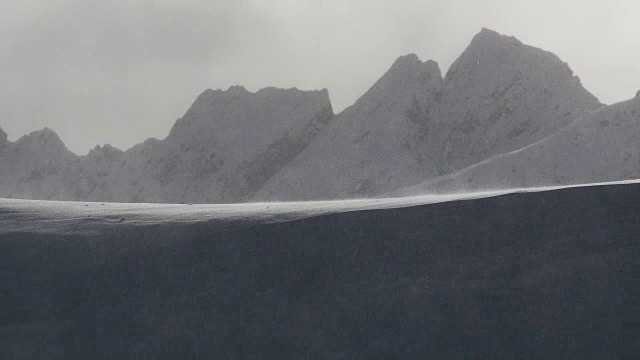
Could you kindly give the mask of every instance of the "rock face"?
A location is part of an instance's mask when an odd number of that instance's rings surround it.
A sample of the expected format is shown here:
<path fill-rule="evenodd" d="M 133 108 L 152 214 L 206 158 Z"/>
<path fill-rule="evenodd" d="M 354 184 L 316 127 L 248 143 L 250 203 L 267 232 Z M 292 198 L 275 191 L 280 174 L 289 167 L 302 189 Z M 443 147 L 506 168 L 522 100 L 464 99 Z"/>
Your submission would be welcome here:
<path fill-rule="evenodd" d="M 480 190 L 578 184 L 630 180 L 640 178 L 640 109 L 640 97 L 607 107 L 581 117 L 568 126 L 548 137 L 526 147 L 509 153 L 500 155 L 469 167 L 463 170 L 425 183 L 407 190 L 405 194 L 444 192 L 448 193 Z"/>
<path fill-rule="evenodd" d="M 405 186 L 419 170 L 430 165 L 425 142 L 435 116 L 434 111 L 442 90 L 442 77 L 437 64 L 433 61 L 421 62 L 416 55 L 408 55 L 398 59 L 379 81 L 353 105 L 337 116 L 322 134 L 296 158 L 268 182 L 258 195 L 257 199 L 286 200 L 337 198 L 375 195 L 391 188 Z"/>

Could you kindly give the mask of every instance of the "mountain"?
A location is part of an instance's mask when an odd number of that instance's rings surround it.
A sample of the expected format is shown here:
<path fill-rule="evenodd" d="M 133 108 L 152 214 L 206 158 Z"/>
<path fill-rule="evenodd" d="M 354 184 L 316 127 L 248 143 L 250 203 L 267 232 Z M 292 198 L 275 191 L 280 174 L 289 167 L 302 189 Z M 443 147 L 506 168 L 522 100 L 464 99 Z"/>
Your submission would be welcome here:
<path fill-rule="evenodd" d="M 377 194 L 387 189 L 410 185 L 411 176 L 429 165 L 429 156 L 424 145 L 427 134 L 435 117 L 434 111 L 442 90 L 442 77 L 437 64 L 433 61 L 421 62 L 416 55 L 408 55 L 398 59 L 386 73 L 353 105 L 337 116 L 317 138 L 297 157 L 266 183 L 259 193 L 257 199 L 286 200 L 341 198 L 350 198 L 356 195 Z"/>
<path fill-rule="evenodd" d="M 0 129 L 0 197 L 7 197 L 37 199 L 70 198 L 69 194 L 65 193 L 65 178 L 67 171 L 77 163 L 77 157 L 68 149 L 57 135 L 51 130 L 46 128 L 31 133 L 22 137 L 15 142 L 8 141 L 6 133 Z"/>
<path fill-rule="evenodd" d="M 578 77 L 574 76 L 572 70 L 554 54 L 523 44 L 515 38 L 502 35 L 487 29 L 483 29 L 473 39 L 468 47 L 451 66 L 445 77 L 444 88 L 438 119 L 429 139 L 438 164 L 438 175 L 462 168 L 498 154 L 516 150 L 542 139 L 566 126 L 577 118 L 602 106 L 599 101 L 582 86 Z"/>
<path fill-rule="evenodd" d="M 0 284 L 0 346 L 8 359 L 208 358 L 215 353 L 217 358 L 450 359 L 486 358 L 497 359 L 626 359 L 637 354 L 638 295 L 637 272 L 640 260 L 640 183 L 622 185 L 590 186 L 415 206 L 411 199 L 399 199 L 395 209 L 376 208 L 377 200 L 367 201 L 368 211 L 349 211 L 363 202 L 348 201 L 320 203 L 218 205 L 159 205 L 38 202 L 0 199 L 0 273 L 9 275 Z M 333 208 L 318 217 L 318 207 Z"/>
<path fill-rule="evenodd" d="M 535 143 L 518 150 L 494 157 L 449 175 L 431 180 L 402 192 L 406 194 L 441 192 L 449 193 L 492 189 L 519 188 L 628 180 L 640 178 L 640 96 L 627 101 L 606 107 L 581 117 L 566 127 Z"/>
<path fill-rule="evenodd" d="M 46 128 L 44 138 L 36 131 L 2 152 L 0 164 L 7 167 L 6 178 L 2 183 L 0 196 L 41 199 L 140 202 L 241 202 L 250 199 L 260 186 L 308 145 L 332 118 L 333 114 L 327 91 L 302 91 L 295 89 L 268 88 L 252 93 L 238 85 L 225 90 L 207 90 L 201 94 L 183 117 L 177 121 L 165 140 L 149 139 L 124 152 L 108 145 L 94 148 L 87 156 L 77 157 L 67 150 L 57 136 Z M 35 142 L 40 141 L 26 150 L 12 151 L 13 148 L 22 149 L 22 144 Z M 26 173 L 34 172 L 35 182 Z"/>
<path fill-rule="evenodd" d="M 429 61 L 423 64 L 414 56 L 400 58 L 388 72 L 360 99 L 343 113 L 303 152 L 268 182 L 258 195 L 258 199 L 282 200 L 372 197 L 462 168 L 498 154 L 525 147 L 561 129 L 582 115 L 598 109 L 601 105 L 597 99 L 584 89 L 569 67 L 553 54 L 524 44 L 512 37 L 504 36 L 484 28 L 451 67 L 443 80 L 435 62 Z"/>
<path fill-rule="evenodd" d="M 123 153 L 124 164 L 111 172 L 87 199 L 98 201 L 147 202 L 243 202 L 252 197 L 257 188 L 306 147 L 332 118 L 333 114 L 327 91 L 306 91 L 269 88 L 252 93 L 241 87 L 232 87 L 225 91 L 207 90 L 199 96 L 183 118 L 176 122 L 167 138 L 163 140 L 150 139 Z"/>

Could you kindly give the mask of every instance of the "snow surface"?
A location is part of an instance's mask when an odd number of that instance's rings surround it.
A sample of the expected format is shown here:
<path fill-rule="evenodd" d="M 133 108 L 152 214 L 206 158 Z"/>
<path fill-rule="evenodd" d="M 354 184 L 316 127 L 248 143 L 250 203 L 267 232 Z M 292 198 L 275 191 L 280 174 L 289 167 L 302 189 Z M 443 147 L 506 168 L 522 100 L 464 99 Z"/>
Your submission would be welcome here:
<path fill-rule="evenodd" d="M 469 200 L 497 196 L 512 193 L 549 191 L 567 188 L 640 183 L 640 180 L 623 181 L 565 186 L 553 186 L 530 188 L 517 188 L 463 193 L 370 199 L 326 201 L 249 203 L 243 204 L 168 204 L 133 203 L 112 203 L 0 199 L 0 234 L 20 232 L 78 234 L 85 234 L 108 230 L 166 224 L 171 225 L 187 225 L 200 223 L 217 224 L 222 228 L 231 224 L 242 225 L 291 221 L 327 214 L 366 210 L 400 208 L 453 201 Z"/>

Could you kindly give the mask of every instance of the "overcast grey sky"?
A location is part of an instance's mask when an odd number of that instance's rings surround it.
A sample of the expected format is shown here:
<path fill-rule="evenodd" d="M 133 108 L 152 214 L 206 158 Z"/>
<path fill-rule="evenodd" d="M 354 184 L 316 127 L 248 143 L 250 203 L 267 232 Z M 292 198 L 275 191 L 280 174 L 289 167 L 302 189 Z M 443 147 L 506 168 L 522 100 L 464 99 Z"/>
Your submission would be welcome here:
<path fill-rule="evenodd" d="M 95 145 L 107 143 L 125 149 L 149 137 L 164 138 L 176 119 L 184 114 L 199 93 L 208 88 L 226 88 L 237 83 L 253 91 L 266 86 L 307 89 L 328 88 L 336 112 L 351 104 L 378 79 L 397 57 L 409 53 L 417 53 L 422 60 L 433 59 L 439 63 L 443 74 L 482 26 L 513 36 L 526 43 L 554 52 L 570 65 L 585 86 L 603 102 L 612 103 L 633 97 L 640 86 L 640 21 L 640 0 L 586 0 L 399 0 L 389 1 L 367 0 L 181 0 L 94 1 L 82 0 L 2 1 L 0 9 L 0 125 L 12 140 L 45 126 L 55 130 L 72 151 L 82 155 Z"/>

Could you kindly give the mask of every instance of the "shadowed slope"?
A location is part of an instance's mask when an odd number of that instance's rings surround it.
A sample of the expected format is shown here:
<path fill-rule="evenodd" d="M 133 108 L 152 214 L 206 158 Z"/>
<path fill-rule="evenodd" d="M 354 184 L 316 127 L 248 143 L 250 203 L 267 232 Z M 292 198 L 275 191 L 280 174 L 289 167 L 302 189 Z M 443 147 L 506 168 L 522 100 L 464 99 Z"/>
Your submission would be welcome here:
<path fill-rule="evenodd" d="M 618 358 L 632 355 L 637 325 L 637 283 L 640 186 L 636 184 L 576 188 L 536 193 L 513 194 L 490 198 L 393 209 L 339 213 L 274 224 L 258 224 L 238 220 L 221 227 L 217 222 L 131 226 L 127 219 L 113 222 L 109 229 L 89 235 L 43 232 L 30 228 L 28 207 L 16 214 L 0 206 L 1 220 L 23 225 L 23 229 L 0 234 L 0 272 L 13 275 L 2 282 L 0 345 L 9 355 L 24 358 L 193 358 L 214 356 L 218 358 L 421 358 L 444 359 L 483 358 Z"/>

